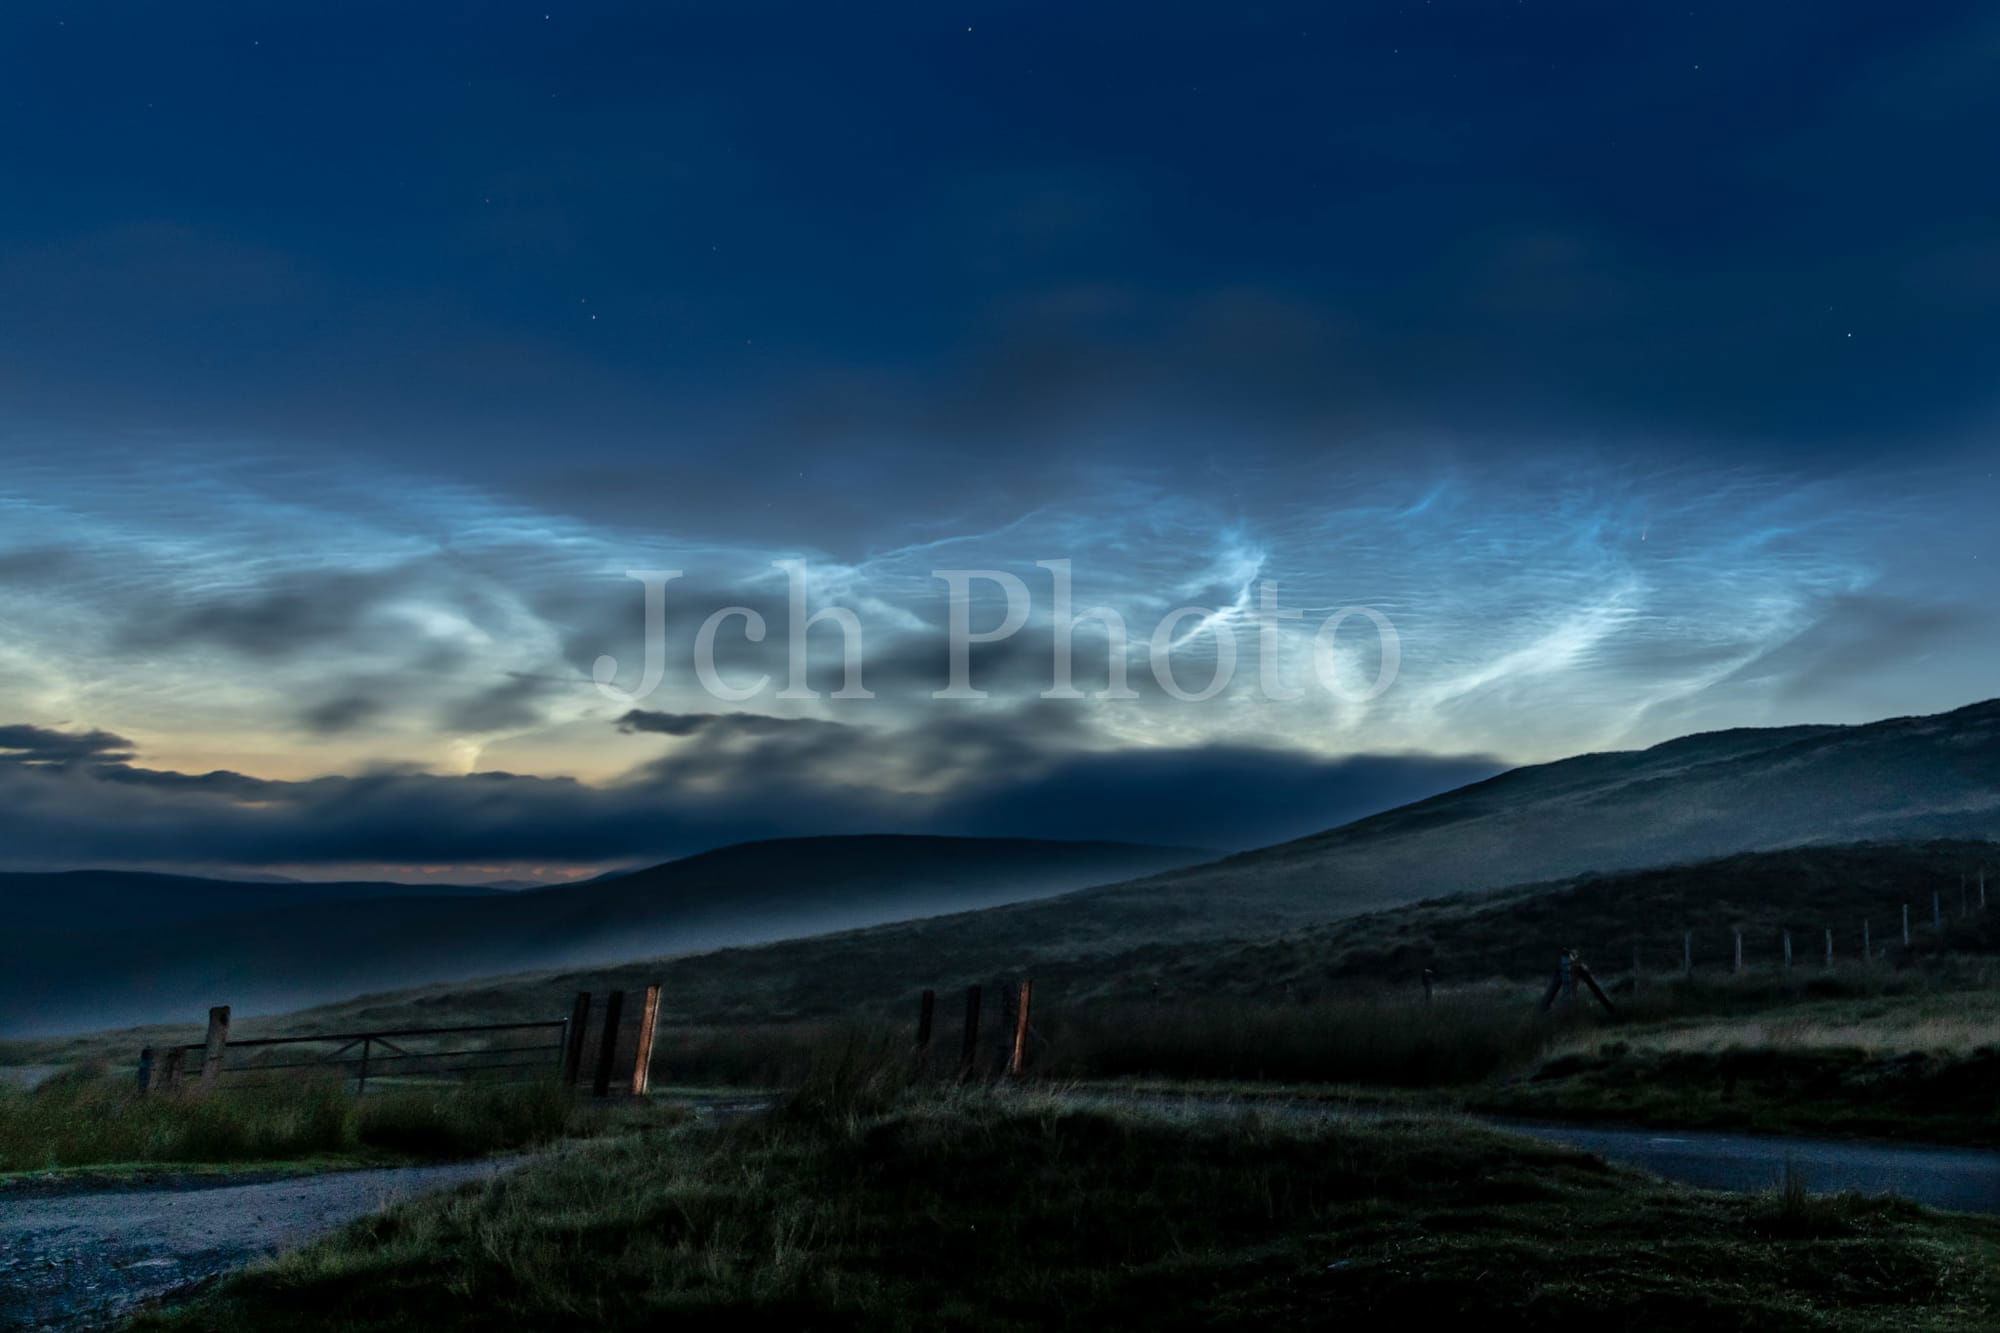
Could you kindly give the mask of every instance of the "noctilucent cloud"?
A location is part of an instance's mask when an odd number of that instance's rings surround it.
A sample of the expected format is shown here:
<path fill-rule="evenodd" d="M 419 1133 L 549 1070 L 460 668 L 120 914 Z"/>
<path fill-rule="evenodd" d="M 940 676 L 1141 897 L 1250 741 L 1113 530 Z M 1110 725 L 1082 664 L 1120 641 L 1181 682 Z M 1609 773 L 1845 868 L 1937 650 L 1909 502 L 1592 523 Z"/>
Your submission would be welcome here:
<path fill-rule="evenodd" d="M 14 868 L 90 865 L 442 877 L 559 876 L 782 833 L 896 831 L 1116 838 L 1236 849 L 1302 834 L 1524 763 L 1710 729 L 1939 711 L 1990 693 L 2000 286 L 1999 13 L 1978 4 L 1359 3 L 1346 5 L 537 5 L 17 5 L 0 18 L 0 307 L 0 851 Z M 945 699 L 950 599 L 940 569 L 1012 573 L 1034 598 L 1018 631 L 970 652 L 979 699 Z M 800 688 L 790 688 L 787 564 L 820 609 L 851 611 L 870 698 L 840 699 L 842 628 L 816 621 Z M 1119 613 L 1122 654 L 1093 617 L 1074 631 L 1076 699 L 1050 698 L 1054 562 L 1069 561 L 1075 606 Z M 639 699 L 645 570 L 682 570 L 665 592 L 660 687 Z M 740 698 L 705 689 L 694 669 L 701 624 L 731 605 L 765 617 L 757 644 L 739 612 L 714 629 L 713 661 Z M 1394 626 L 1395 679 L 1370 692 L 1385 642 L 1357 612 L 1316 657 L 1314 631 L 1346 607 Z M 1215 671 L 1229 639 L 1235 675 L 1212 699 L 1175 698 Z M 1006 610 L 984 580 L 968 623 L 990 631 Z M 1136 697 L 1101 699 L 1116 652 Z"/>

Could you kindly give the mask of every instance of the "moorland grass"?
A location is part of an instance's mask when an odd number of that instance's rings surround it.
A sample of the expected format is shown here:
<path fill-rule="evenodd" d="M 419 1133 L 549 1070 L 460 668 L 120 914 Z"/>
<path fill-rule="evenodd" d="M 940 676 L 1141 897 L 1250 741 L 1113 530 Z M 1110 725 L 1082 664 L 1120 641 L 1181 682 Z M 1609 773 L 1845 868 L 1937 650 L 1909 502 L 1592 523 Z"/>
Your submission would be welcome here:
<path fill-rule="evenodd" d="M 474 1156 L 546 1142 L 582 1127 L 571 1097 L 549 1084 L 412 1087 L 357 1097 L 338 1081 L 298 1079 L 252 1087 L 216 1090 L 205 1096 L 181 1093 L 140 1096 L 129 1080 L 81 1068 L 59 1075 L 31 1091 L 0 1090 L 0 1172 L 36 1171 L 123 1163 L 161 1165 L 262 1163 L 334 1158 L 423 1159 Z"/>
<path fill-rule="evenodd" d="M 1178 1329 L 1431 1328 L 1469 1320 L 1478 1328 L 1977 1329 L 1995 1322 L 2000 1224 L 1879 1200 L 1811 1197 L 1800 1187 L 1762 1199 L 1671 1188 L 1578 1154 L 1447 1120 L 1269 1120 L 1084 1109 L 1051 1097 L 960 1088 L 916 1088 L 861 1053 L 779 1113 L 710 1130 L 689 1125 L 590 1145 L 476 1188 L 405 1205 L 229 1282 L 184 1309 L 142 1319 L 141 1327 L 182 1330 L 621 1329 Z"/>

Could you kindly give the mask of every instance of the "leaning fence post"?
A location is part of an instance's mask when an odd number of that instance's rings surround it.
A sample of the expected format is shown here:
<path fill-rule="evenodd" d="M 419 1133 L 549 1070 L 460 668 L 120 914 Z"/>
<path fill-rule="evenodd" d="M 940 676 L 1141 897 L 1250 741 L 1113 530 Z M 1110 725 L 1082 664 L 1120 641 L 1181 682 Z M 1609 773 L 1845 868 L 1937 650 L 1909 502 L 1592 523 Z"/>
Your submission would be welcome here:
<path fill-rule="evenodd" d="M 1743 971 L 1743 944 L 1742 931 L 1740 927 L 1733 928 L 1734 936 L 1734 955 L 1732 971 L 1738 975 Z"/>
<path fill-rule="evenodd" d="M 915 1048 L 920 1057 L 927 1057 L 933 1033 L 935 1010 L 935 992 L 929 988 L 921 991 Z"/>
<path fill-rule="evenodd" d="M 607 996 L 597 1062 L 593 1074 L 592 1092 L 595 1097 L 603 1098 L 609 1095 L 623 1008 L 624 994 L 623 990 L 611 990 Z"/>
<path fill-rule="evenodd" d="M 630 1090 L 633 1096 L 644 1096 L 648 1093 L 661 990 L 660 984 L 655 983 L 644 987 L 640 1006 L 637 1044 L 630 1079 Z"/>
<path fill-rule="evenodd" d="M 971 1071 L 976 1063 L 981 1001 L 981 986 L 974 984 L 967 987 L 965 1002 L 963 1040 L 961 1056 L 961 1066 L 967 1072 Z"/>
<path fill-rule="evenodd" d="M 571 1013 L 565 1025 L 561 1058 L 560 1081 L 565 1088 L 574 1087 L 580 1072 L 587 1026 L 592 1004 L 591 992 L 581 991 L 574 998 Z"/>
<path fill-rule="evenodd" d="M 231 1009 L 228 1005 L 210 1007 L 204 1046 L 203 1062 L 200 1077 L 200 1086 L 205 1089 L 213 1087 L 220 1074 L 229 1033 Z"/>
<path fill-rule="evenodd" d="M 1016 1001 L 1014 1030 L 1007 1067 L 1007 1075 L 1018 1077 L 1024 1072 L 1030 1026 L 1031 981 L 1024 979 L 1019 982 Z"/>

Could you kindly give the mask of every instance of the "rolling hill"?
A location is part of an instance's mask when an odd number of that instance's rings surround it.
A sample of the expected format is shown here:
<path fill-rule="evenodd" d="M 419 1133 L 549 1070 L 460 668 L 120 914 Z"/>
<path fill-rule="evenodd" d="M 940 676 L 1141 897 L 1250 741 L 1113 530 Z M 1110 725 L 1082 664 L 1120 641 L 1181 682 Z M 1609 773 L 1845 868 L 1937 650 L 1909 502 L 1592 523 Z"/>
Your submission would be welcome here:
<path fill-rule="evenodd" d="M 360 991 L 534 968 L 586 965 L 768 941 L 1016 901 L 1122 879 L 1202 858 L 1200 851 L 1123 844 L 886 836 L 779 839 L 729 847 L 631 873 L 531 891 L 435 894 L 402 886 L 268 885 L 90 872 L 73 876 L 13 876 L 0 888 L 19 915 L 6 934 L 7 969 L 0 976 L 0 1035 L 18 1036 L 178 1018 L 224 1001 L 248 1015 L 345 997 Z M 56 911 L 55 900 L 71 891 L 102 913 Z"/>

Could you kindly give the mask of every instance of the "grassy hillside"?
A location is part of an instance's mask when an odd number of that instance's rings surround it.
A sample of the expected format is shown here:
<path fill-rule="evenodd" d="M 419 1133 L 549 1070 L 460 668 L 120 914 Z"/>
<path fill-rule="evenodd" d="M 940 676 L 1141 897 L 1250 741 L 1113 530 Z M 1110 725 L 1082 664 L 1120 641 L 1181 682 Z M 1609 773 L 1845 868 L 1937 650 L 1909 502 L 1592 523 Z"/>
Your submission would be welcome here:
<path fill-rule="evenodd" d="M 1840 983 L 1836 993 L 1866 993 L 1941 947 L 1960 954 L 2000 954 L 2000 874 L 1989 885 L 1992 911 L 1950 923 L 1941 941 L 1920 918 L 1913 952 L 1903 955 L 1895 923 L 1905 900 L 1927 912 L 1930 890 L 1938 887 L 1955 913 L 1960 875 L 2000 866 L 2000 847 L 1984 842 L 1941 841 L 1917 844 L 1865 844 L 1739 855 L 1681 867 L 1578 878 L 1420 903 L 1256 940 L 1141 944 L 1097 957 L 1050 958 L 1037 937 L 1010 929 L 1023 909 L 1006 908 L 685 957 L 492 978 L 372 995 L 239 1025 L 241 1036 L 562 1017 L 574 992 L 662 983 L 664 1020 L 680 1027 L 780 1022 L 871 1015 L 909 1022 L 922 988 L 940 991 L 942 1023 L 952 1022 L 957 988 L 1027 974 L 1035 978 L 1038 1012 L 1051 1021 L 1066 1011 L 1135 1003 L 1200 1003 L 1218 999 L 1295 1002 L 1352 995 L 1417 997 L 1420 971 L 1431 967 L 1445 993 L 1494 977 L 1510 983 L 1508 1006 L 1529 1004 L 1559 950 L 1577 947 L 1613 987 L 1623 985 L 1635 942 L 1648 973 L 1661 979 L 1678 969 L 1681 932 L 1696 931 L 1698 976 L 1717 979 L 1728 967 L 1732 926 L 1744 926 L 1749 970 L 1739 996 L 1717 994 L 1706 1010 L 1739 1008 Z M 89 1057 L 128 1060 L 141 1044 L 200 1037 L 193 1023 L 46 1042 L 0 1044 L 0 1059 L 31 1062 Z M 1818 963 L 1819 932 L 1829 923 L 1838 931 L 1839 965 L 1830 981 Z M 1859 965 L 1859 925 L 1875 922 L 1875 944 L 1890 953 L 1865 972 Z M 1794 928 L 1798 966 L 1786 974 L 1778 967 L 1778 929 Z"/>
<path fill-rule="evenodd" d="M 715 1131 L 682 1126 L 567 1153 L 481 1189 L 415 1202 L 232 1281 L 183 1310 L 142 1320 L 141 1327 L 183 1330 L 464 1328 L 1185 1329 L 1474 1326 L 1478 1328 L 1989 1329 L 1999 1315 L 2000 1224 L 1884 1201 L 1790 1193 L 1735 1198 L 1670 1187 L 1577 1154 L 1447 1121 L 1196 1119 L 1090 1110 L 1030 1097 L 906 1098 L 881 1107 L 808 1098 L 791 1113 Z"/>

